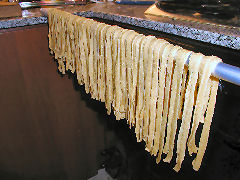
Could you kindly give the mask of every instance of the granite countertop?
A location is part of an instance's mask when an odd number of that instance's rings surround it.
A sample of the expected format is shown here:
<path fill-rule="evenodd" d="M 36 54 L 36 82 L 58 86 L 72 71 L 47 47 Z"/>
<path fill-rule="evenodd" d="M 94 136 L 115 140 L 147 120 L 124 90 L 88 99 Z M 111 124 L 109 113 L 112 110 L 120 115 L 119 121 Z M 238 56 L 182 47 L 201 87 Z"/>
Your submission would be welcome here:
<path fill-rule="evenodd" d="M 149 7 L 149 5 L 121 5 L 110 2 L 106 3 L 93 3 L 85 5 L 67 6 L 63 6 L 59 7 L 66 11 L 82 16 L 87 17 L 92 17 L 101 18 L 107 20 L 111 20 L 136 26 L 159 31 L 180 36 L 209 43 L 226 47 L 233 49 L 240 50 L 240 28 L 238 27 L 231 26 L 198 21 L 187 20 L 183 20 L 179 18 L 169 16 L 163 11 L 162 16 L 158 16 L 146 15 L 144 13 Z M 22 10 L 22 17 L 0 19 L 0 29 L 4 29 L 24 26 L 47 23 L 47 18 L 41 15 L 40 8 L 34 8 L 36 9 Z"/>

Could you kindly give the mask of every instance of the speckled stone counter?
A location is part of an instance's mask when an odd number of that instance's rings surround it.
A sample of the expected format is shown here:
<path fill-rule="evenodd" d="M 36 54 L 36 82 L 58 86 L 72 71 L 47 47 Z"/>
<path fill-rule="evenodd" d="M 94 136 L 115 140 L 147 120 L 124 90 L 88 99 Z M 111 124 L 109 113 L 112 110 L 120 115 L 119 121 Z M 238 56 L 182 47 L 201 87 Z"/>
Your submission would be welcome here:
<path fill-rule="evenodd" d="M 233 49 L 240 50 L 240 28 L 228 26 L 228 27 L 220 25 L 216 26 L 212 24 L 204 23 L 206 24 L 189 21 L 184 21 L 177 19 L 171 18 L 164 16 L 160 16 L 144 15 L 144 11 L 150 6 L 140 5 L 121 5 L 108 2 L 110 3 L 97 3 L 85 5 L 75 6 L 69 6 L 59 7 L 66 11 L 82 16 L 87 17 L 94 17 L 128 24 L 140 27 L 163 32 L 180 36 L 209 43 L 226 47 Z M 0 29 L 4 29 L 17 27 L 31 25 L 47 23 L 47 18 L 42 16 L 39 8 L 35 8 L 37 9 L 23 10 L 21 18 L 1 19 L 0 22 Z"/>

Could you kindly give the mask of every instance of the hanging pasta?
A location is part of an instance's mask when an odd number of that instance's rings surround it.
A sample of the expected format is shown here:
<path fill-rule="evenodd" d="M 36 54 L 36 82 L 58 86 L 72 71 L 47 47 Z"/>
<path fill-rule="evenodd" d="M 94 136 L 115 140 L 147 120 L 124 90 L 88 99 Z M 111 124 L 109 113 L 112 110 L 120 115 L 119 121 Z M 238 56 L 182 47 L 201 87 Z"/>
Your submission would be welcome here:
<path fill-rule="evenodd" d="M 149 152 L 152 152 L 154 140 L 155 130 L 156 107 L 157 102 L 158 84 L 158 77 L 159 57 L 159 48 L 163 49 L 164 44 L 165 44 L 169 43 L 167 41 L 158 39 L 152 45 L 152 52 L 149 52 L 149 55 L 151 55 L 152 61 L 153 62 L 148 64 L 148 68 L 149 70 L 147 76 L 146 83 L 147 81 L 150 85 L 149 90 L 149 99 L 146 99 L 147 101 L 148 108 L 145 109 L 145 113 L 150 115 L 148 116 L 147 114 L 147 118 L 149 118 L 149 135 L 148 137 L 147 148 Z M 150 65 L 151 68 L 149 68 Z M 150 77 L 150 78 L 148 77 L 149 75 Z M 147 95 L 147 90 L 146 93 Z"/>
<path fill-rule="evenodd" d="M 130 121 L 133 125 L 137 126 L 138 122 L 136 122 L 136 115 L 135 117 L 136 111 L 136 95 L 137 83 L 138 71 L 139 53 L 139 46 L 144 35 L 140 34 L 136 35 L 132 42 L 132 48 L 131 46 L 132 52 L 132 58 L 131 56 L 132 62 L 132 69 L 130 69 L 132 78 L 132 83 L 129 83 L 130 87 L 129 92 L 129 117 Z M 135 127 L 135 133 L 137 128 L 138 127 Z"/>
<path fill-rule="evenodd" d="M 158 73 L 158 91 L 156 109 L 156 120 L 155 135 L 154 144 L 153 148 L 155 152 L 158 152 L 160 147 L 163 146 L 159 143 L 161 143 L 161 136 L 162 120 L 163 102 L 164 91 L 165 85 L 165 77 L 167 58 L 171 51 L 174 46 L 173 45 L 168 43 L 164 43 L 159 53 L 160 63 L 159 61 L 160 67 Z M 165 130 L 166 129 L 162 130 L 165 131 Z"/>
<path fill-rule="evenodd" d="M 212 71 L 221 60 L 216 57 L 210 57 L 195 53 L 173 45 L 166 41 L 152 36 L 145 36 L 134 31 L 102 23 L 55 9 L 50 9 L 48 13 L 49 29 L 49 48 L 58 62 L 58 69 L 63 75 L 67 71 L 74 73 L 76 72 L 78 83 L 85 86 L 86 93 L 90 93 L 91 98 L 104 102 L 109 115 L 112 109 L 117 121 L 125 118 L 131 129 L 135 125 L 136 138 L 138 142 L 144 140 L 146 145 L 146 149 L 152 155 L 157 156 L 156 161 L 158 164 L 162 158 L 162 153 L 167 154 L 163 161 L 169 163 L 172 159 L 174 150 L 175 136 L 177 136 L 177 155 L 176 164 L 174 170 L 179 171 L 185 156 L 186 146 L 191 156 L 194 152 L 197 156 L 192 163 L 194 170 L 199 170 L 206 148 L 217 95 L 218 79 L 211 77 Z M 203 123 L 202 131 L 199 144 L 195 138 L 199 123 Z M 177 122 L 180 118 L 181 126 L 179 131 L 177 131 Z M 188 67 L 184 64 L 189 60 Z"/>
<path fill-rule="evenodd" d="M 201 135 L 199 146 L 199 147 L 196 158 L 193 161 L 193 169 L 197 171 L 198 171 L 201 165 L 202 159 L 204 155 L 208 141 L 208 138 L 211 124 L 213 115 L 214 113 L 214 109 L 216 101 L 216 97 L 218 88 L 219 80 L 216 78 L 212 77 L 209 79 L 210 83 L 210 93 L 209 100 L 206 112 L 206 116 L 204 122 L 203 129 Z M 211 57 L 212 62 L 210 64 L 210 71 L 213 71 L 219 62 L 222 60 L 216 57 Z"/>
<path fill-rule="evenodd" d="M 135 72 L 133 76 L 134 80 L 135 83 L 132 84 L 136 86 L 135 87 L 133 86 L 134 90 L 133 88 L 132 100 L 134 101 L 130 102 L 134 108 L 134 112 L 136 124 L 135 125 L 135 130 L 137 141 L 138 142 L 142 141 L 141 140 L 141 123 L 138 112 L 137 113 L 138 108 L 138 106 L 137 108 L 140 99 L 139 98 L 135 98 L 136 96 L 138 97 L 139 89 L 139 78 L 140 74 L 139 70 L 140 64 L 140 49 L 142 45 L 142 44 L 145 40 L 146 37 L 145 36 L 141 36 L 140 38 L 139 36 L 138 42 L 136 39 L 136 43 L 132 45 L 134 50 L 133 53 L 134 57 L 133 57 L 136 64 L 135 65 L 134 72 Z"/>
<path fill-rule="evenodd" d="M 132 43 L 135 37 L 140 34 L 133 31 L 129 36 L 127 40 L 125 41 L 126 45 L 126 72 L 127 78 L 126 76 L 127 81 L 125 82 L 127 82 L 126 87 L 127 85 L 127 90 L 126 95 L 127 93 L 126 100 L 126 109 L 127 113 L 126 114 L 126 118 L 131 129 L 133 123 L 131 118 L 130 112 L 131 114 L 130 107 L 130 96 L 132 96 L 131 86 L 132 86 L 133 81 L 132 72 L 133 66 L 132 53 L 133 55 Z"/>
<path fill-rule="evenodd" d="M 191 51 L 187 51 L 187 50 L 182 49 L 177 52 L 176 59 L 176 63 L 175 67 L 172 81 L 171 94 L 169 112 L 168 117 L 167 134 L 166 139 L 166 143 L 164 148 L 164 152 L 168 155 L 167 156 L 164 160 L 166 162 L 170 162 L 172 158 L 173 153 L 174 143 L 177 127 L 178 113 L 180 101 L 180 95 L 182 87 L 182 80 L 184 68 L 184 65 L 188 58 L 191 53 Z"/>
<path fill-rule="evenodd" d="M 179 171 L 181 167 L 182 161 L 184 160 L 186 144 L 187 139 L 189 131 L 192 115 L 193 106 L 194 102 L 194 94 L 197 81 L 198 77 L 198 73 L 200 64 L 203 57 L 203 55 L 201 54 L 192 53 L 189 63 L 189 79 L 186 91 L 185 98 L 184 108 L 182 120 L 181 125 L 178 136 L 177 145 L 177 155 L 176 164 L 174 168 L 175 171 Z"/>
<path fill-rule="evenodd" d="M 116 30 L 113 37 L 113 77 L 113 86 L 114 84 L 113 93 L 113 105 L 114 115 L 115 115 L 117 120 L 119 120 L 121 119 L 120 106 L 120 39 L 121 35 L 127 30 L 120 28 Z"/>

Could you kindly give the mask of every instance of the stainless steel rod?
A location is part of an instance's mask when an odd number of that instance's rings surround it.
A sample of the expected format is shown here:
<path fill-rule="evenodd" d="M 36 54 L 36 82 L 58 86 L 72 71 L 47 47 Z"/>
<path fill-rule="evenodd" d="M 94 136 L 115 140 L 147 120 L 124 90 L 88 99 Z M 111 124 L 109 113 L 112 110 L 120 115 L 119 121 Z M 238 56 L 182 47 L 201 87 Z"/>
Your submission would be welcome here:
<path fill-rule="evenodd" d="M 212 73 L 213 76 L 220 79 L 227 81 L 236 85 L 240 86 L 240 68 L 238 67 L 223 63 L 219 63 L 216 67 L 214 71 Z"/>

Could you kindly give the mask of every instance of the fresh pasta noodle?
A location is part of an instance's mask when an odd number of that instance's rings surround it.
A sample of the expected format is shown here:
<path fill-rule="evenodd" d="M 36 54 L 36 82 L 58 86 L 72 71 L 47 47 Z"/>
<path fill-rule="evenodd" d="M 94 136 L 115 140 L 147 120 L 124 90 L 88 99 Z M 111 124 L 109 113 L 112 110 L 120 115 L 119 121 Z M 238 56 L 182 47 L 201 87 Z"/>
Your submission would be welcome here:
<path fill-rule="evenodd" d="M 138 33 L 132 30 L 124 29 L 117 26 L 113 26 L 90 19 L 73 15 L 69 13 L 55 9 L 50 9 L 48 13 L 49 29 L 49 48 L 51 53 L 54 53 L 55 58 L 58 62 L 58 69 L 63 75 L 68 71 L 76 74 L 78 83 L 85 86 L 86 93 L 90 93 L 91 98 L 104 102 L 107 110 L 107 114 L 114 113 L 116 120 L 125 119 L 131 128 L 135 127 L 136 140 L 139 142 L 144 140 L 146 145 L 145 148 L 151 155 L 157 156 L 156 163 L 160 162 L 163 153 L 167 155 L 162 161 L 169 162 L 172 160 L 174 149 L 175 136 L 177 135 L 177 154 L 176 163 L 174 170 L 179 171 L 185 156 L 186 146 L 191 156 L 194 152 L 197 156 L 192 163 L 194 170 L 198 171 L 200 167 L 206 148 L 216 100 L 218 80 L 210 75 L 216 66 L 221 60 L 216 57 L 211 57 L 205 56 L 199 53 L 194 53 L 177 46 L 172 45 L 168 41 L 151 36 L 147 36 Z M 200 123 L 204 123 L 199 143 L 197 143 L 195 138 L 198 127 Z M 181 123 L 180 131 L 177 131 L 177 123 L 179 119 Z M 189 58 L 189 66 L 185 65 Z"/>
<path fill-rule="evenodd" d="M 113 88 L 112 83 L 113 85 L 112 70 L 112 53 L 111 49 L 112 45 L 112 40 L 113 32 L 119 27 L 115 26 L 111 26 L 113 27 L 108 28 L 106 35 L 106 57 L 105 61 L 106 65 L 105 64 L 106 80 L 106 99 L 105 104 L 106 102 L 107 113 L 110 114 L 111 112 L 111 106 L 113 99 Z"/>
<path fill-rule="evenodd" d="M 200 84 L 198 90 L 197 98 L 194 112 L 192 125 L 191 132 L 191 133 L 188 140 L 188 146 L 189 154 L 192 155 L 192 153 L 197 153 L 197 148 L 195 144 L 195 136 L 199 122 L 200 119 L 203 119 L 204 113 L 205 111 L 203 102 L 205 99 L 205 93 L 206 95 L 208 81 L 210 77 L 212 68 L 210 68 L 211 64 L 211 61 L 207 58 L 209 57 L 205 57 L 204 59 L 203 57 L 203 68 L 199 70 L 201 71 L 199 72 L 200 78 Z"/>
<path fill-rule="evenodd" d="M 176 63 L 173 76 L 172 82 L 171 95 L 169 111 L 168 117 L 167 134 L 166 139 L 166 143 L 164 148 L 165 154 L 167 151 L 167 157 L 163 160 L 166 162 L 170 162 L 172 158 L 173 153 L 173 149 L 176 132 L 177 126 L 179 103 L 180 105 L 180 96 L 182 85 L 182 80 L 184 65 L 188 58 L 191 53 L 191 51 L 187 51 L 187 50 L 182 49 L 177 52 L 176 59 Z"/>
<path fill-rule="evenodd" d="M 163 43 L 161 47 L 157 50 L 159 51 L 157 57 L 158 61 L 159 59 L 159 64 L 157 74 L 157 78 L 156 76 L 157 81 L 154 83 L 158 83 L 157 96 L 156 106 L 156 110 L 154 108 L 154 111 L 156 111 L 155 125 L 155 131 L 154 144 L 152 150 L 153 151 L 152 153 L 156 155 L 159 149 L 160 137 L 161 131 L 160 133 L 161 128 L 162 116 L 161 110 L 162 111 L 161 103 L 162 104 L 165 85 L 165 67 L 167 58 L 165 57 L 169 55 L 170 51 L 173 47 L 174 46 L 168 43 Z"/>
<path fill-rule="evenodd" d="M 146 42 L 142 45 L 142 52 L 143 50 L 142 57 L 142 67 L 143 71 L 141 72 L 142 76 L 142 88 L 143 92 L 142 101 L 141 116 L 140 116 L 142 119 L 142 134 L 145 141 L 146 142 L 147 142 L 149 126 L 149 121 L 148 117 L 145 117 L 145 109 L 148 108 L 148 105 L 145 99 L 149 97 L 150 90 L 149 92 L 150 87 L 148 85 L 147 87 L 147 82 L 146 77 L 148 73 L 147 70 L 148 66 L 149 54 L 149 48 L 151 45 L 156 39 L 154 36 L 150 36 L 146 37 Z M 139 57 L 141 58 L 141 56 Z M 139 60 L 141 61 L 141 59 Z M 147 94 L 146 92 L 147 90 Z M 147 115 L 148 116 L 148 112 Z"/>
<path fill-rule="evenodd" d="M 146 42 L 144 49 L 145 50 L 144 55 L 146 55 L 144 59 L 145 64 L 144 66 L 146 70 L 145 73 L 145 95 L 144 99 L 145 105 L 144 110 L 145 108 L 144 115 L 144 120 L 145 124 L 144 129 L 145 127 L 144 132 L 146 132 L 146 135 L 144 136 L 148 137 L 146 143 L 146 150 L 149 152 L 152 146 L 152 140 L 153 133 L 150 134 L 150 129 L 151 131 L 153 127 L 153 123 L 149 120 L 150 102 L 151 88 L 152 74 L 153 56 L 153 52 L 155 45 L 156 47 L 157 39 L 153 39 L 148 42 L 150 42 L 149 46 Z M 154 128 L 153 132 L 155 130 Z"/>
<path fill-rule="evenodd" d="M 104 102 L 104 92 L 102 92 L 102 79 L 101 66 L 101 62 L 102 56 L 101 58 L 102 48 L 102 44 L 101 46 L 102 41 L 101 36 L 101 32 L 104 27 L 106 27 L 106 24 L 102 23 L 99 23 L 97 26 L 96 34 L 96 38 L 95 36 L 97 42 L 96 45 L 97 45 L 97 49 L 95 53 L 97 57 L 96 58 L 97 69 L 96 71 L 97 75 L 96 79 L 97 77 L 96 83 L 97 81 L 97 95 L 99 100 L 103 102 Z"/>
<path fill-rule="evenodd" d="M 146 122 L 144 122 L 144 84 L 145 83 L 144 76 L 144 56 L 147 57 L 148 55 L 148 51 L 144 52 L 144 48 L 146 45 L 146 43 L 150 44 L 151 39 L 152 39 L 156 38 L 152 36 L 148 36 L 142 40 L 140 47 L 140 51 L 139 68 L 138 85 L 137 92 L 137 96 L 138 98 L 136 108 L 136 115 L 139 120 L 140 127 L 139 134 L 139 141 L 141 141 L 144 137 L 144 141 L 147 137 L 147 132 L 143 130 L 147 130 L 148 127 Z"/>
<path fill-rule="evenodd" d="M 81 68 L 80 55 L 80 42 L 79 44 L 80 39 L 79 26 L 78 26 L 81 21 L 80 20 L 82 19 L 78 18 L 77 17 L 74 29 L 75 33 L 75 51 L 76 63 L 75 61 L 76 67 L 76 72 L 78 83 L 81 85 L 83 85 L 82 74 Z"/>
<path fill-rule="evenodd" d="M 127 114 L 126 112 L 127 117 L 126 118 L 130 126 L 131 129 L 132 125 L 132 120 L 130 116 L 130 103 L 129 101 L 132 94 L 131 88 L 133 81 L 132 73 L 133 65 L 132 55 L 133 51 L 132 47 L 132 43 L 134 39 L 138 34 L 139 33 L 133 32 L 131 34 L 126 41 L 126 71 L 127 79 L 127 93 L 126 108 Z"/>
<path fill-rule="evenodd" d="M 138 71 L 139 53 L 139 45 L 141 41 L 144 36 L 141 34 L 137 34 L 134 38 L 132 42 L 132 48 L 131 46 L 132 51 L 131 55 L 132 63 L 132 68 L 129 68 L 129 71 L 131 71 L 131 79 L 132 83 L 129 83 L 129 117 L 130 121 L 133 125 L 137 126 L 136 118 L 135 113 L 136 113 L 135 108 L 136 110 L 136 95 L 137 81 Z M 135 133 L 137 128 L 137 127 L 135 129 Z"/>
<path fill-rule="evenodd" d="M 180 94 L 180 103 L 178 109 L 179 107 L 178 112 L 178 119 L 181 119 L 183 111 L 183 106 L 185 95 L 187 82 L 187 78 L 188 70 L 186 66 L 185 66 L 183 70 L 182 83 L 183 81 L 182 86 L 182 88 Z"/>
<path fill-rule="evenodd" d="M 92 22 L 94 23 L 89 23 L 87 28 L 88 34 L 87 32 L 88 36 L 89 52 L 88 64 L 89 76 L 89 82 L 90 92 L 92 96 L 93 99 L 96 99 L 97 97 L 97 89 L 95 77 L 96 75 L 95 76 L 96 71 L 94 71 L 94 60 L 95 62 L 94 55 L 94 45 L 96 42 L 94 43 L 95 28 L 96 28 L 98 23 L 96 22 Z"/>
<path fill-rule="evenodd" d="M 126 55 L 127 49 L 127 45 L 126 41 L 128 40 L 132 41 L 131 40 L 135 34 L 135 32 L 131 30 L 127 31 L 125 31 L 122 35 L 120 39 L 120 90 L 120 109 L 121 117 L 123 118 L 127 118 L 127 102 L 128 104 L 127 97 L 128 99 L 127 92 L 128 92 L 127 87 L 128 89 L 127 80 L 127 62 L 126 64 L 127 59 Z"/>
<path fill-rule="evenodd" d="M 116 30 L 113 37 L 113 67 L 116 67 L 114 68 L 113 69 L 113 76 L 114 74 L 113 82 L 114 86 L 113 91 L 114 95 L 113 100 L 113 107 L 114 113 L 116 117 L 117 120 L 119 120 L 121 119 L 120 106 L 120 39 L 121 35 L 127 30 L 120 28 Z"/>
<path fill-rule="evenodd" d="M 93 68 L 94 75 L 93 78 L 93 87 L 95 94 L 95 98 L 96 100 L 100 100 L 99 97 L 98 79 L 98 69 L 99 53 L 99 36 L 98 32 L 99 28 L 100 27 L 105 24 L 101 23 L 97 23 L 96 26 L 93 27 L 93 34 L 92 32 L 93 38 Z"/>
<path fill-rule="evenodd" d="M 193 161 L 193 169 L 197 171 L 199 170 L 202 160 L 203 156 L 205 152 L 208 141 L 208 138 L 211 124 L 213 115 L 214 113 L 214 109 L 216 101 L 216 97 L 218 88 L 219 80 L 216 78 L 213 77 L 209 79 L 210 83 L 210 91 L 209 102 L 207 106 L 206 116 L 204 122 L 203 129 L 201 135 L 198 152 L 197 153 L 196 157 Z M 211 57 L 212 61 L 210 65 L 210 71 L 213 71 L 219 62 L 222 60 L 216 57 Z"/>
<path fill-rule="evenodd" d="M 148 53 L 152 55 L 152 64 L 149 63 L 149 66 L 152 66 L 151 70 L 149 70 L 149 74 L 147 75 L 151 76 L 151 80 L 147 79 L 146 82 L 149 82 L 150 86 L 149 99 L 147 103 L 149 107 L 149 111 L 146 107 L 147 110 L 146 113 L 149 113 L 149 122 L 150 120 L 149 129 L 149 134 L 148 139 L 147 148 L 151 153 L 152 151 L 153 143 L 154 139 L 155 131 L 156 124 L 155 126 L 156 111 L 156 107 L 158 88 L 158 76 L 159 58 L 159 49 L 155 47 L 158 46 L 159 46 L 160 49 L 165 43 L 166 45 L 167 41 L 158 39 L 158 40 L 155 41 L 152 48 L 152 52 L 150 52 Z"/>
<path fill-rule="evenodd" d="M 120 34 L 118 39 L 117 40 L 117 59 L 115 65 L 115 108 L 115 114 L 117 119 L 119 120 L 124 118 L 125 117 L 125 113 L 121 111 L 121 101 L 122 97 L 121 80 L 121 57 L 122 55 L 121 50 L 122 45 L 121 41 L 122 37 L 127 30 L 125 28 Z"/>
<path fill-rule="evenodd" d="M 142 125 L 140 120 L 138 111 L 138 107 L 137 107 L 140 100 L 141 99 L 137 98 L 135 98 L 136 96 L 138 97 L 139 91 L 139 82 L 140 84 L 139 78 L 140 74 L 139 69 L 141 64 L 140 63 L 140 53 L 139 49 L 141 48 L 142 44 L 145 40 L 146 37 L 145 36 L 141 36 L 138 40 L 137 39 L 135 44 L 133 44 L 134 51 L 133 52 L 133 53 L 135 60 L 134 59 L 135 63 L 134 69 L 135 74 L 133 76 L 133 85 L 137 86 L 135 87 L 133 87 L 133 99 L 136 99 L 129 103 L 134 104 L 131 106 L 134 106 L 134 111 L 136 124 L 135 131 L 137 139 L 137 142 L 139 142 L 142 140 L 141 137 L 141 131 Z"/>
<path fill-rule="evenodd" d="M 157 136 L 159 146 L 158 155 L 156 162 L 159 163 L 161 158 L 162 150 L 162 148 L 164 144 L 164 138 L 166 122 L 164 122 L 162 117 L 163 113 L 164 100 L 164 96 L 165 82 L 166 74 L 165 76 L 166 70 L 167 60 L 174 46 L 170 44 L 164 50 L 162 54 L 162 58 L 160 67 L 159 80 L 159 90 L 158 94 L 157 111 L 157 124 L 159 128 L 160 129 L 157 129 L 158 138 Z M 159 122 L 159 126 L 158 124 Z"/>
<path fill-rule="evenodd" d="M 100 36 L 100 72 L 98 73 L 102 74 L 100 76 L 100 97 L 103 102 L 107 101 L 106 100 L 106 84 L 105 67 L 105 56 L 106 58 L 105 49 L 105 43 L 106 33 L 109 27 L 110 29 L 110 26 L 109 25 L 105 25 L 101 31 Z"/>
<path fill-rule="evenodd" d="M 182 161 L 184 160 L 186 144 L 187 139 L 189 131 L 191 120 L 193 107 L 194 99 L 194 94 L 197 81 L 198 77 L 198 72 L 201 61 L 203 55 L 194 53 L 192 53 L 190 58 L 189 65 L 189 79 L 186 91 L 185 97 L 186 99 L 184 104 L 184 108 L 182 120 L 181 125 L 178 136 L 177 145 L 177 155 L 176 164 L 174 168 L 175 171 L 179 171 L 181 167 Z"/>
<path fill-rule="evenodd" d="M 82 48 L 81 55 L 82 59 L 81 57 L 81 63 L 83 67 L 83 73 L 85 89 L 86 93 L 89 93 L 90 89 L 89 85 L 89 81 L 88 64 L 88 51 L 89 47 L 88 49 L 87 35 L 86 28 L 88 21 L 89 20 L 86 20 L 82 22 L 81 30 L 82 30 L 81 34 L 81 38 L 82 44 L 81 42 Z"/>

